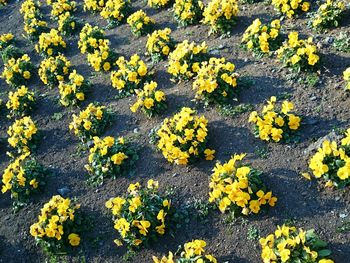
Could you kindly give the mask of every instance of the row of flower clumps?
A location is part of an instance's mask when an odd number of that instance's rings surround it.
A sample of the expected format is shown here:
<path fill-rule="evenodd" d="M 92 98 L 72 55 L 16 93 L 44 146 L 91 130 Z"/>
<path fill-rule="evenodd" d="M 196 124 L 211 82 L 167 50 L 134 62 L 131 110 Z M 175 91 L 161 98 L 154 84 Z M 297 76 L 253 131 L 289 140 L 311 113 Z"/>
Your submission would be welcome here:
<path fill-rule="evenodd" d="M 174 17 L 181 26 L 185 26 L 201 22 L 210 26 L 210 32 L 226 33 L 230 31 L 232 27 L 236 24 L 239 9 L 237 0 L 226 0 L 224 1 L 212 0 L 205 6 L 201 1 L 195 0 L 175 0 L 173 7 Z M 310 15 L 311 17 L 309 24 L 314 30 L 322 30 L 334 26 L 338 26 L 339 22 L 344 15 L 347 8 L 343 0 L 328 0 L 327 2 L 319 6 L 318 10 Z M 114 25 L 118 24 L 125 20 L 130 12 L 130 2 L 127 0 L 109 0 L 105 1 L 89 0 L 85 0 L 84 9 L 96 12 L 99 11 L 102 17 L 109 20 Z M 294 0 L 273 0 L 272 4 L 281 15 L 285 15 L 289 18 L 293 17 L 303 12 L 309 11 L 310 7 L 310 2 L 303 0 L 298 1 Z M 133 14 L 134 18 L 129 17 L 127 22 L 131 25 L 129 20 L 137 21 L 136 28 L 147 27 L 154 22 L 148 18 L 144 19 L 147 15 L 141 10 Z M 148 5 L 153 8 L 161 8 L 172 4 L 172 0 L 148 0 Z"/>
<path fill-rule="evenodd" d="M 118 233 L 118 238 L 113 241 L 119 246 L 124 244 L 131 250 L 142 247 L 155 241 L 165 234 L 173 232 L 177 221 L 177 212 L 168 196 L 158 191 L 158 182 L 151 179 L 147 183 L 147 187 L 142 187 L 140 183 L 130 184 L 126 195 L 114 197 L 108 200 L 105 205 L 112 212 L 114 227 Z M 84 229 L 84 215 L 81 211 L 80 206 L 75 200 L 54 195 L 49 202 L 45 204 L 37 221 L 30 228 L 30 233 L 45 251 L 55 255 L 69 252 L 75 247 L 80 245 Z M 318 237 L 313 230 L 305 230 L 284 225 L 278 227 L 274 233 L 260 239 L 262 250 L 261 256 L 264 262 L 278 261 L 285 262 L 289 260 L 305 260 L 309 262 L 328 263 L 334 262 L 329 257 L 331 253 L 327 248 L 327 244 Z M 218 262 L 213 255 L 205 253 L 206 242 L 202 240 L 194 240 L 183 245 L 183 249 L 175 253 L 171 252 L 159 259 L 153 255 L 153 262 L 181 262 L 185 260 L 201 260 L 201 262 Z"/>
<path fill-rule="evenodd" d="M 15 42 L 12 34 L 5 34 L 0 36 L 1 55 L 5 66 L 2 76 L 11 87 L 18 89 L 9 93 L 9 99 L 6 105 L 9 110 L 9 117 L 20 117 L 8 128 L 8 141 L 10 146 L 13 150 L 7 153 L 13 159 L 5 170 L 2 179 L 2 193 L 10 191 L 13 202 L 15 208 L 18 208 L 26 203 L 30 195 L 42 189 L 45 184 L 47 170 L 35 160 L 31 153 L 35 149 L 38 138 L 38 130 L 34 121 L 27 115 L 34 105 L 35 99 L 34 92 L 30 91 L 26 86 L 34 73 L 34 69 L 29 56 L 14 46 Z M 39 28 L 35 21 L 42 17 L 38 3 L 28 0 L 21 5 L 21 12 L 24 16 L 25 26 L 25 30 L 32 41 L 38 40 L 36 50 L 46 58 L 41 62 L 39 70 L 39 75 L 44 84 L 52 86 L 59 85 L 61 97 L 60 101 L 62 105 L 66 106 L 76 104 L 84 99 L 84 92 L 88 84 L 84 77 L 80 75 L 74 70 L 70 70 L 70 62 L 60 52 L 64 49 L 66 45 L 56 29 L 49 31 L 43 27 Z M 47 3 L 52 5 L 52 17 L 59 17 L 64 11 L 73 11 L 75 8 L 75 2 L 59 3 L 50 1 Z M 27 31 L 30 25 L 34 26 L 34 30 Z"/>
<path fill-rule="evenodd" d="M 6 104 L 9 113 L 7 117 L 15 119 L 13 123 L 7 130 L 8 138 L 8 142 L 11 150 L 7 153 L 12 159 L 3 173 L 1 183 L 1 189 L 2 193 L 11 192 L 11 197 L 13 200 L 13 205 L 14 209 L 18 209 L 26 203 L 31 194 L 40 190 L 45 185 L 46 169 L 40 164 L 35 159 L 31 154 L 31 150 L 35 148 L 35 142 L 38 137 L 38 130 L 34 122 L 28 114 L 35 104 L 35 93 L 28 88 L 28 82 L 32 76 L 34 68 L 30 60 L 29 56 L 15 46 L 16 42 L 12 33 L 0 35 L 0 51 L 4 66 L 4 70 L 1 75 L 12 90 L 8 93 L 8 100 Z"/>

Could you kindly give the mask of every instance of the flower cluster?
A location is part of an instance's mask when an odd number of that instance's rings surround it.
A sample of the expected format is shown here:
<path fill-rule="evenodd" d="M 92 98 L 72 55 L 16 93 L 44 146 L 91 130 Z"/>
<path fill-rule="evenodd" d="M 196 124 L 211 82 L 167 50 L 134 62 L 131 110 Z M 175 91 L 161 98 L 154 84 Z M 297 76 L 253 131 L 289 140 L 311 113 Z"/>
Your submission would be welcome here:
<path fill-rule="evenodd" d="M 173 1 L 171 0 L 148 0 L 147 2 L 149 7 L 150 6 L 152 8 L 158 8 L 156 9 L 166 7 L 168 5 Z"/>
<path fill-rule="evenodd" d="M 340 21 L 346 10 L 346 8 L 345 3 L 341 0 L 327 0 L 325 3 L 321 4 L 317 11 L 313 14 L 312 15 L 310 22 L 310 26 L 314 29 L 320 31 L 327 29 L 325 28 L 334 27 L 332 26 L 337 27 Z"/>
<path fill-rule="evenodd" d="M 98 46 L 108 46 L 110 42 L 106 39 L 104 30 L 101 29 L 97 26 L 92 27 L 89 23 L 85 24 L 80 33 L 80 37 L 78 42 L 78 46 L 82 54 L 88 53 L 92 53 L 100 47 Z"/>
<path fill-rule="evenodd" d="M 60 102 L 63 106 L 76 105 L 85 100 L 85 93 L 87 92 L 89 85 L 89 83 L 85 80 L 83 76 L 77 73 L 75 69 L 70 73 L 69 78 L 69 82 L 60 82 L 58 88 L 59 88 L 60 98 Z"/>
<path fill-rule="evenodd" d="M 249 117 L 249 122 L 255 123 L 255 135 L 262 140 L 268 141 L 273 140 L 274 142 L 278 142 L 282 140 L 287 141 L 291 139 L 294 133 L 298 130 L 300 126 L 301 118 L 291 112 L 294 108 L 294 104 L 292 102 L 286 101 L 283 102 L 280 110 L 276 110 L 276 97 L 272 96 L 262 110 L 262 114 L 260 115 L 255 111 L 252 112 Z"/>
<path fill-rule="evenodd" d="M 190 242 L 188 242 L 183 245 L 183 249 L 181 252 L 179 257 L 174 257 L 174 253 L 169 251 L 168 256 L 164 256 L 160 259 L 154 256 L 152 258 L 154 263 L 175 263 L 188 262 L 213 263 L 217 263 L 217 260 L 213 255 L 205 253 L 206 242 L 203 240 L 193 240 Z"/>
<path fill-rule="evenodd" d="M 41 54 L 45 56 L 56 56 L 66 48 L 66 44 L 62 37 L 56 29 L 51 29 L 49 33 L 42 33 L 39 37 L 39 42 L 35 46 L 36 51 Z"/>
<path fill-rule="evenodd" d="M 89 163 L 85 167 L 90 175 L 89 179 L 89 183 L 96 185 L 103 183 L 104 178 L 109 177 L 113 177 L 114 179 L 118 176 L 124 175 L 128 173 L 138 158 L 136 152 L 133 148 L 130 143 L 126 141 L 123 137 L 116 139 L 112 137 L 108 136 L 104 138 L 100 138 L 96 136 L 93 139 L 94 146 L 90 150 L 90 154 L 88 159 Z"/>
<path fill-rule="evenodd" d="M 152 29 L 155 22 L 153 18 L 148 17 L 146 13 L 142 10 L 138 10 L 132 14 L 127 18 L 127 22 L 131 28 L 132 33 L 137 36 L 140 36 L 150 32 Z"/>
<path fill-rule="evenodd" d="M 242 42 L 244 48 L 248 50 L 252 50 L 253 53 L 258 56 L 261 56 L 270 52 L 277 50 L 281 43 L 280 28 L 280 20 L 278 19 L 274 20 L 269 24 L 266 25 L 261 23 L 260 19 L 256 19 L 245 31 L 241 42 Z"/>
<path fill-rule="evenodd" d="M 176 45 L 175 50 L 169 54 L 169 63 L 167 71 L 174 77 L 177 79 L 189 79 L 193 77 L 198 70 L 201 62 L 205 60 L 208 47 L 204 41 L 201 45 L 198 45 L 194 42 L 189 43 L 188 40 L 184 40 L 184 41 Z"/>
<path fill-rule="evenodd" d="M 89 64 L 93 67 L 95 71 L 99 71 L 103 70 L 106 71 L 110 71 L 113 66 L 115 65 L 116 55 L 114 51 L 109 49 L 109 41 L 107 40 L 101 43 L 104 43 L 97 48 L 93 53 L 89 53 L 87 57 Z"/>
<path fill-rule="evenodd" d="M 233 97 L 236 89 L 237 83 L 237 78 L 238 74 L 234 72 L 235 67 L 233 63 L 227 62 L 226 63 L 225 58 L 210 58 L 209 61 L 202 62 L 197 74 L 193 83 L 193 88 L 196 92 L 196 99 L 203 100 L 207 103 L 213 103 L 211 102 L 222 104 L 226 102 Z"/>
<path fill-rule="evenodd" d="M 146 47 L 147 52 L 151 57 L 153 62 L 157 62 L 167 57 L 170 52 L 174 49 L 175 44 L 173 40 L 170 35 L 171 34 L 171 30 L 170 28 L 166 28 L 162 30 L 156 30 L 150 35 L 149 35 L 147 40 Z"/>
<path fill-rule="evenodd" d="M 55 19 L 57 19 L 62 15 L 66 13 L 71 13 L 75 11 L 76 9 L 76 3 L 75 1 L 65 0 L 56 0 L 51 3 L 52 8 L 51 13 L 51 17 Z"/>
<path fill-rule="evenodd" d="M 33 142 L 38 131 L 36 126 L 32 119 L 30 117 L 26 116 L 22 118 L 15 120 L 15 121 L 9 128 L 7 132 L 8 136 L 8 142 L 12 148 L 16 149 L 19 154 L 28 152 L 34 147 Z"/>
<path fill-rule="evenodd" d="M 102 9 L 105 5 L 106 1 L 104 0 L 84 0 L 84 11 L 88 10 L 91 11 L 95 12 L 97 11 L 101 11 Z"/>
<path fill-rule="evenodd" d="M 258 214 L 262 208 L 268 205 L 273 207 L 278 199 L 272 195 L 272 191 L 268 191 L 261 178 L 261 172 L 255 169 L 241 163 L 246 154 L 235 155 L 228 161 L 222 165 L 219 161 L 214 167 L 209 186 L 210 190 L 209 197 L 209 202 L 215 204 L 222 213 L 229 212 L 235 215 L 237 214 L 241 215 Z"/>
<path fill-rule="evenodd" d="M 2 193 L 11 192 L 11 197 L 14 201 L 14 206 L 17 207 L 23 205 L 31 195 L 41 189 L 45 184 L 45 169 L 36 161 L 30 157 L 30 152 L 21 155 L 12 161 L 4 171 L 2 178 Z"/>
<path fill-rule="evenodd" d="M 79 209 L 81 205 L 76 203 L 68 198 L 64 198 L 58 195 L 51 197 L 50 202 L 45 203 L 38 218 L 38 221 L 31 225 L 30 229 L 30 233 L 41 247 L 47 252 L 53 254 L 66 253 L 69 248 L 79 246 L 80 242 L 80 234 L 82 226 L 82 215 Z"/>
<path fill-rule="evenodd" d="M 279 13 L 284 14 L 289 18 L 293 17 L 293 16 L 302 12 L 307 12 L 310 8 L 310 2 L 303 0 L 272 0 L 272 4 Z"/>
<path fill-rule="evenodd" d="M 59 56 L 46 58 L 41 63 L 38 72 L 40 78 L 44 84 L 49 86 L 52 87 L 56 86 L 68 76 L 70 68 L 71 63 L 70 62 L 64 55 L 57 55 Z"/>
<path fill-rule="evenodd" d="M 140 185 L 140 183 L 130 184 L 128 188 L 128 192 L 126 196 L 120 196 L 110 199 L 105 203 L 106 207 L 112 211 L 114 223 L 114 228 L 118 231 L 120 238 L 113 241 L 119 246 L 123 244 L 123 241 L 129 248 L 138 247 L 147 244 L 152 241 L 165 234 L 165 232 L 172 229 L 174 225 L 174 216 L 175 212 L 171 205 L 171 201 L 159 193 L 158 188 L 158 182 L 151 179 L 147 183 L 147 188 Z"/>
<path fill-rule="evenodd" d="M 11 33 L 8 33 L 0 35 L 0 51 L 4 49 L 8 46 L 12 44 L 14 40 L 14 35 Z"/>
<path fill-rule="evenodd" d="M 173 7 L 174 11 L 174 14 L 175 18 L 181 26 L 185 26 L 198 23 L 203 17 L 203 12 L 204 6 L 201 0 L 175 0 L 175 3 Z"/>
<path fill-rule="evenodd" d="M 297 227 L 282 225 L 282 226 L 278 226 L 274 233 L 260 239 L 260 244 L 262 248 L 261 256 L 264 262 L 299 262 L 322 263 L 334 263 L 334 261 L 328 258 L 331 253 L 331 251 L 327 249 L 327 243 L 320 239 L 313 229 L 305 231 L 302 229 L 297 230 Z"/>
<path fill-rule="evenodd" d="M 291 32 L 288 36 L 288 40 L 277 50 L 278 58 L 283 64 L 283 66 L 287 67 L 294 71 L 299 72 L 303 70 L 314 69 L 319 62 L 320 57 L 317 52 L 317 48 L 313 41 L 311 37 L 306 40 L 300 40 L 297 32 Z"/>
<path fill-rule="evenodd" d="M 84 143 L 88 142 L 90 140 L 95 136 L 99 135 L 103 132 L 109 121 L 109 114 L 105 106 L 100 106 L 90 103 L 85 110 L 83 110 L 77 115 L 73 114 L 73 121 L 69 125 L 69 129 L 73 131 L 76 136 Z"/>
<path fill-rule="evenodd" d="M 104 71 L 108 71 L 115 65 L 116 55 L 114 51 L 110 50 L 109 45 L 109 40 L 105 36 L 105 32 L 97 26 L 93 27 L 89 24 L 85 24 L 83 28 L 80 33 L 80 38 L 78 42 L 78 46 L 82 54 L 88 52 L 88 61 L 95 71 L 100 71 L 102 68 Z"/>
<path fill-rule="evenodd" d="M 101 16 L 106 19 L 110 22 L 110 25 L 118 25 L 122 22 L 123 22 L 130 12 L 130 1 L 128 0 L 107 0 L 105 4 L 105 5 L 100 13 Z"/>
<path fill-rule="evenodd" d="M 142 87 L 143 84 L 147 81 L 148 77 L 148 71 L 147 66 L 140 58 L 137 54 L 133 54 L 128 62 L 123 56 L 118 58 L 116 63 L 118 67 L 118 71 L 112 71 L 111 78 L 112 86 L 118 90 L 122 94 L 130 95 L 137 89 Z"/>
<path fill-rule="evenodd" d="M 6 6 L 7 4 L 7 0 L 0 0 L 0 6 Z"/>
<path fill-rule="evenodd" d="M 21 6 L 20 13 L 24 15 L 24 30 L 30 40 L 35 41 L 37 41 L 42 33 L 47 32 L 49 30 L 46 22 L 42 20 L 42 15 L 39 8 L 39 2 L 35 2 L 34 0 L 25 0 L 22 4 Z"/>
<path fill-rule="evenodd" d="M 31 62 L 30 57 L 26 54 L 25 54 L 19 58 L 10 58 L 5 64 L 4 70 L 2 74 L 2 78 L 5 78 L 6 83 L 13 87 L 18 87 L 23 85 L 27 83 L 27 82 L 31 77 L 32 72 L 33 70 L 33 66 Z"/>
<path fill-rule="evenodd" d="M 163 156 L 170 162 L 176 164 L 185 165 L 197 158 L 204 155 L 207 160 L 213 160 L 215 151 L 206 148 L 208 133 L 207 126 L 208 120 L 203 116 L 195 116 L 196 112 L 190 108 L 184 107 L 180 112 L 176 114 L 170 119 L 166 118 L 161 126 L 156 133 L 158 138 L 157 148 L 162 151 Z"/>
<path fill-rule="evenodd" d="M 350 90 L 350 67 L 346 69 L 343 73 L 343 78 L 346 83 L 345 89 Z"/>
<path fill-rule="evenodd" d="M 67 12 L 62 14 L 61 14 L 58 19 L 58 31 L 64 35 L 70 35 L 74 33 L 77 28 L 77 22 L 75 17 L 70 14 L 72 13 Z"/>
<path fill-rule="evenodd" d="M 29 113 L 27 112 L 32 109 L 35 100 L 34 98 L 34 94 L 33 92 L 28 90 L 27 86 L 22 86 L 19 88 L 14 92 L 10 91 L 8 97 L 8 101 L 6 104 L 7 109 L 10 111 L 10 116 L 24 116 L 25 113 Z"/>
<path fill-rule="evenodd" d="M 207 24 L 211 27 L 210 33 L 228 33 L 232 27 L 232 26 L 236 24 L 236 21 L 239 10 L 238 5 L 238 0 L 211 0 L 208 5 L 204 9 L 203 16 L 204 18 L 202 23 Z"/>
<path fill-rule="evenodd" d="M 310 160 L 309 164 L 309 168 L 312 170 L 313 174 L 316 178 L 324 178 L 327 182 L 327 186 L 333 186 L 340 188 L 350 185 L 350 127 L 346 133 L 339 147 L 336 141 L 331 141 L 325 140 L 322 145 Z"/>
<path fill-rule="evenodd" d="M 151 117 L 155 114 L 158 114 L 162 112 L 166 109 L 166 99 L 165 94 L 164 92 L 160 90 L 156 90 L 157 86 L 157 83 L 153 81 L 150 82 L 145 84 L 142 90 L 136 90 L 137 97 L 137 101 L 130 107 L 131 112 L 135 112 L 141 107 L 142 109 L 145 113 L 146 114 Z"/>

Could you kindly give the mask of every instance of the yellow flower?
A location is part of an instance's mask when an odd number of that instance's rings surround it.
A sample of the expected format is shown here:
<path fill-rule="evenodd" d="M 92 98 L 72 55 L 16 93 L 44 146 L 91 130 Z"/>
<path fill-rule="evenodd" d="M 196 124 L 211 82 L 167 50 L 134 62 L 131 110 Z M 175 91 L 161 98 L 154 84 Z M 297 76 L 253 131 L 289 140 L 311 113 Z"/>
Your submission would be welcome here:
<path fill-rule="evenodd" d="M 69 243 L 73 246 L 78 246 L 80 243 L 80 238 L 78 234 L 72 233 L 70 235 L 69 233 L 68 240 L 69 238 Z"/>

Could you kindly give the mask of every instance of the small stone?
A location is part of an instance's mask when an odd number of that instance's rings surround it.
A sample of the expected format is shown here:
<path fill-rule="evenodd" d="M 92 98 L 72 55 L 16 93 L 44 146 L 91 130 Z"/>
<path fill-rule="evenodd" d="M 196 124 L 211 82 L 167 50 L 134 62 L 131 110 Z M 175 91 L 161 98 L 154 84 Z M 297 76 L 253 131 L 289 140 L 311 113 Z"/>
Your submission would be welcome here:
<path fill-rule="evenodd" d="M 179 174 L 175 173 L 171 176 L 175 177 Z"/>
<path fill-rule="evenodd" d="M 339 217 L 343 219 L 347 217 L 349 215 L 347 214 L 342 213 L 338 215 L 340 216 Z"/>
<path fill-rule="evenodd" d="M 244 62 L 248 62 L 248 58 L 244 58 Z"/>
<path fill-rule="evenodd" d="M 71 190 L 67 187 L 64 187 L 57 190 L 57 191 L 62 197 L 66 197 L 67 195 L 70 191 Z"/>
<path fill-rule="evenodd" d="M 311 99 L 309 100 L 313 101 L 317 100 L 317 97 L 315 96 L 313 96 L 309 98 Z"/>
<path fill-rule="evenodd" d="M 138 133 L 139 131 L 138 127 L 137 129 L 136 127 L 133 131 L 133 133 Z"/>
<path fill-rule="evenodd" d="M 325 39 L 325 43 L 330 44 L 332 44 L 334 42 L 334 38 L 332 37 L 326 37 Z"/>

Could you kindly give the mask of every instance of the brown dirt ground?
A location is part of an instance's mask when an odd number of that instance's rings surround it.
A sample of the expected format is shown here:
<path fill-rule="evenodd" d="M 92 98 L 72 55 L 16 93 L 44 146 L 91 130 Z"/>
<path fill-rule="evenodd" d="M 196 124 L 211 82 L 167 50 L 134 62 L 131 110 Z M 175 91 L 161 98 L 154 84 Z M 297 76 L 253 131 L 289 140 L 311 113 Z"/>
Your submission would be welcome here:
<path fill-rule="evenodd" d="M 155 79 L 168 96 L 169 108 L 163 115 L 150 120 L 141 113 L 133 114 L 128 110 L 133 98 L 113 99 L 117 93 L 110 85 L 109 74 L 94 73 L 87 63 L 85 55 L 81 55 L 77 47 L 78 34 L 65 40 L 69 44 L 65 54 L 80 73 L 86 77 L 91 76 L 92 92 L 81 107 L 96 100 L 114 110 L 116 118 L 103 135 L 132 136 L 135 142 L 141 146 L 140 157 L 134 177 L 122 177 L 115 180 L 107 179 L 101 187 L 91 188 L 85 184 L 86 173 L 83 167 L 87 160 L 87 153 L 77 154 L 78 140 L 69 133 L 68 127 L 72 113 L 78 110 L 58 106 L 58 89 L 48 90 L 37 77 L 29 86 L 36 90 L 38 97 L 37 108 L 31 115 L 37 123 L 43 137 L 35 154 L 40 161 L 55 173 L 49 178 L 47 187 L 43 193 L 33 198 L 33 202 L 14 215 L 11 208 L 11 201 L 8 195 L 1 196 L 0 209 L 0 262 L 44 262 L 45 258 L 29 233 L 29 227 L 35 220 L 43 204 L 60 188 L 66 186 L 70 188 L 69 196 L 76 197 L 82 205 L 82 209 L 95 220 L 95 229 L 84 237 L 80 253 L 66 258 L 68 262 L 82 262 L 83 258 L 88 262 L 122 262 L 123 249 L 117 248 L 112 240 L 117 237 L 108 213 L 104 206 L 105 201 L 111 197 L 124 194 L 129 183 L 153 178 L 159 181 L 161 188 L 174 187 L 180 197 L 176 205 L 181 206 L 196 199 L 207 200 L 209 174 L 215 162 L 200 161 L 189 167 L 171 166 L 148 142 L 148 132 L 165 117 L 173 114 L 183 106 L 194 107 L 208 118 L 211 138 L 208 145 L 217 151 L 216 160 L 226 161 L 233 153 L 247 152 L 250 164 L 264 171 L 264 180 L 279 199 L 276 207 L 264 214 L 228 224 L 219 212 L 212 212 L 205 222 L 193 219 L 173 236 L 167 235 L 156 244 L 139 252 L 130 262 L 151 262 L 151 256 L 164 254 L 191 239 L 200 238 L 207 240 L 209 251 L 215 254 L 221 262 L 260 262 L 260 248 L 257 240 L 248 240 L 248 229 L 257 228 L 262 237 L 273 231 L 276 225 L 292 219 L 296 225 L 306 229 L 313 228 L 330 244 L 335 261 L 339 263 L 349 262 L 350 251 L 349 232 L 339 233 L 335 230 L 350 218 L 341 219 L 340 214 L 350 214 L 349 199 L 349 190 L 326 190 L 316 182 L 308 182 L 298 174 L 306 170 L 308 157 L 303 151 L 315 140 L 327 134 L 333 129 L 350 127 L 350 97 L 342 90 L 341 73 L 350 63 L 350 54 L 336 52 L 324 43 L 321 49 L 323 64 L 321 71 L 321 84 L 314 88 L 307 88 L 297 83 L 286 81 L 286 73 L 273 58 L 255 59 L 249 54 L 239 48 L 240 39 L 246 27 L 256 18 L 266 21 L 277 16 L 270 6 L 263 4 L 242 5 L 237 25 L 232 31 L 231 37 L 222 39 L 207 35 L 208 27 L 201 25 L 178 28 L 172 16 L 171 8 L 160 10 L 152 10 L 141 1 L 133 1 L 134 9 L 142 8 L 157 21 L 157 28 L 170 27 L 173 31 L 173 36 L 178 42 L 187 39 L 199 42 L 204 41 L 212 48 L 224 45 L 218 54 L 235 63 L 238 72 L 253 79 L 255 84 L 240 93 L 239 103 L 249 103 L 260 109 L 262 103 L 272 95 L 290 94 L 298 112 L 304 116 L 306 122 L 301 131 L 302 137 L 300 143 L 288 144 L 266 144 L 255 138 L 247 121 L 249 113 L 243 113 L 235 117 L 222 117 L 215 108 L 204 109 L 190 100 L 194 98 L 190 82 L 175 84 L 169 81 L 170 77 L 166 72 L 166 62 L 161 62 L 154 67 Z M 41 59 L 34 50 L 32 44 L 23 39 L 23 21 L 19 12 L 20 2 L 11 1 L 8 6 L 0 10 L 0 34 L 11 32 L 20 40 L 19 44 L 30 56 L 37 66 Z M 136 52 L 144 57 L 146 37 L 134 38 L 125 24 L 106 31 L 114 49 L 121 55 L 128 57 Z M 6 112 L 2 111 L 0 118 L 0 171 L 10 162 L 5 153 L 7 149 L 6 131 L 11 122 L 6 117 Z M 306 18 L 285 22 L 284 31 L 296 30 L 306 36 L 314 35 L 306 26 Z M 82 13 L 82 1 L 79 1 L 79 10 L 76 15 L 85 22 L 103 26 L 107 23 L 97 14 Z M 350 34 L 348 18 L 340 28 L 316 36 L 317 41 L 322 44 L 327 36 L 336 36 L 341 30 Z M 5 99 L 9 88 L 4 81 L 0 80 L 1 98 Z M 255 152 L 265 146 L 268 150 L 268 158 L 263 159 Z M 54 113 L 60 113 L 64 116 L 57 121 L 52 118 Z M 44 8 L 48 20 L 48 8 Z M 137 135 L 133 132 L 135 128 L 139 129 Z"/>

